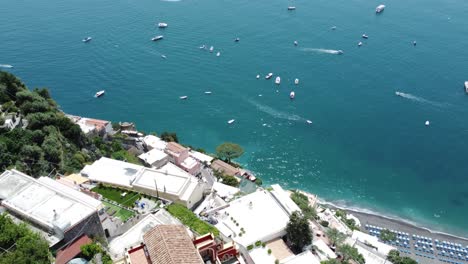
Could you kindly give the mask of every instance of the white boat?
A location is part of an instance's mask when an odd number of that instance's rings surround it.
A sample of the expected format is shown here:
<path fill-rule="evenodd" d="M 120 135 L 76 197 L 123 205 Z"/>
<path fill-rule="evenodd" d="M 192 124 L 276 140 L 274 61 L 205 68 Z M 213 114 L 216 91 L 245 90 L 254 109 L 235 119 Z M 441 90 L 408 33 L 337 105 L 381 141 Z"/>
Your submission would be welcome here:
<path fill-rule="evenodd" d="M 188 98 L 188 96 L 180 96 L 179 98 L 182 100 L 184 100 Z"/>
<path fill-rule="evenodd" d="M 210 91 L 206 91 L 203 93 L 210 95 L 208 94 L 212 94 L 212 92 Z"/>
<path fill-rule="evenodd" d="M 206 49 L 206 45 L 203 45 L 198 48 L 200 49 Z"/>
<path fill-rule="evenodd" d="M 161 54 L 161 56 L 163 59 L 167 59 L 167 57 L 165 55 Z"/>
<path fill-rule="evenodd" d="M 288 6 L 287 10 L 294 10 L 297 8 L 294 6 Z"/>
<path fill-rule="evenodd" d="M 292 91 L 290 93 L 290 99 L 294 99 L 295 97 L 295 93 L 296 92 Z"/>
<path fill-rule="evenodd" d="M 273 75 L 273 73 L 268 73 L 265 77 L 265 79 L 270 79 Z"/>
<path fill-rule="evenodd" d="M 417 44 L 417 42 L 415 41 L 413 41 L 413 45 L 416 46 Z"/>
<path fill-rule="evenodd" d="M 363 44 L 364 43 L 360 42 L 359 41 L 358 46 L 362 46 Z"/>
<path fill-rule="evenodd" d="M 257 75 L 256 78 L 259 79 L 260 77 L 260 75 Z"/>
<path fill-rule="evenodd" d="M 166 23 L 160 22 L 159 24 L 158 22 L 158 27 L 161 28 L 165 28 L 169 25 Z"/>
<path fill-rule="evenodd" d="M 427 126 L 431 125 L 430 124 L 430 121 L 426 121 L 425 124 Z"/>
<path fill-rule="evenodd" d="M 403 93 L 397 91 L 397 92 L 394 93 L 398 96 L 399 96 L 403 97 Z"/>
<path fill-rule="evenodd" d="M 382 13 L 380 12 L 384 11 L 385 7 L 386 6 L 382 4 L 376 7 L 376 13 Z"/>
<path fill-rule="evenodd" d="M 281 81 L 281 79 L 278 75 L 275 80 L 275 83 L 279 85 Z"/>
<path fill-rule="evenodd" d="M 336 26 L 332 26 L 331 28 L 332 30 L 336 30 L 337 27 Z"/>
<path fill-rule="evenodd" d="M 216 56 L 218 57 L 222 54 L 220 52 L 217 52 Z"/>
<path fill-rule="evenodd" d="M 299 84 L 299 80 L 297 77 L 294 81 L 295 85 L 298 85 Z"/>
<path fill-rule="evenodd" d="M 235 122 L 235 119 L 232 119 L 230 120 L 226 123 L 231 124 Z"/>
<path fill-rule="evenodd" d="M 465 81 L 464 84 L 465 90 L 467 94 L 468 92 L 468 81 Z"/>
<path fill-rule="evenodd" d="M 105 90 L 100 90 L 102 91 L 98 91 L 95 95 L 96 98 L 103 96 L 105 94 Z"/>
<path fill-rule="evenodd" d="M 150 40 L 154 41 L 157 41 L 163 39 L 163 35 L 159 35 L 154 37 Z"/>
<path fill-rule="evenodd" d="M 294 41 L 294 45 L 297 46 L 298 44 L 298 42 L 296 41 Z"/>
<path fill-rule="evenodd" d="M 92 40 L 92 38 L 90 37 L 86 37 L 86 38 L 81 41 L 85 43 L 86 43 Z"/>
<path fill-rule="evenodd" d="M 212 45 L 209 49 L 210 52 L 213 52 L 214 48 Z"/>
<path fill-rule="evenodd" d="M 343 54 L 344 52 L 342 50 L 338 50 L 337 53 L 339 55 Z"/>
<path fill-rule="evenodd" d="M 240 41 L 240 38 L 234 38 L 236 39 L 233 41 L 238 42 Z"/>
<path fill-rule="evenodd" d="M 5 64 L 0 64 L 0 68 L 14 68 L 14 66 L 13 65 Z"/>
<path fill-rule="evenodd" d="M 367 39 L 368 39 L 368 35 L 364 34 L 363 33 L 362 38 Z"/>
<path fill-rule="evenodd" d="M 311 120 L 307 120 L 305 121 L 309 124 L 312 124 L 312 121 Z"/>

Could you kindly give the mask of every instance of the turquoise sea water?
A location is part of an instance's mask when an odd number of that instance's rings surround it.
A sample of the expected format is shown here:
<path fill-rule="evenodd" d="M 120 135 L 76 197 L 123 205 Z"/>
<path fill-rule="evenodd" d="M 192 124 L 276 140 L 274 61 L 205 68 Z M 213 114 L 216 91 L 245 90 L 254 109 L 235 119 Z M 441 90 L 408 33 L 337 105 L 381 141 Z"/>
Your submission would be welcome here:
<path fill-rule="evenodd" d="M 468 0 L 395 0 L 383 2 L 388 6 L 382 15 L 376 15 L 374 9 L 380 2 L 367 0 L 267 1 L 184 0 L 180 1 L 134 0 L 24 0 L 12 1 L 0 0 L 0 64 L 11 64 L 15 68 L 9 69 L 31 87 L 48 87 L 65 112 L 116 121 L 133 121 L 144 131 L 176 131 L 183 142 L 212 151 L 220 142 L 231 141 L 241 144 L 247 152 L 239 161 L 269 183 L 279 182 L 289 188 L 301 188 L 334 202 L 411 220 L 428 227 L 468 236 L 468 97 L 462 89 L 463 82 L 468 79 Z M 263 78 L 269 71 L 283 78 L 279 87 Z M 170 26 L 162 31 L 154 26 L 159 21 L 167 22 Z M 215 46 L 215 53 L 198 49 L 203 44 Z M 106 95 L 100 99 L 93 98 L 94 92 L 106 89 Z M 149 41 L 152 36 L 163 34 L 165 39 L 156 43 Z M 80 42 L 86 36 L 94 37 L 90 44 Z M 288 100 L 291 89 L 296 92 L 296 100 Z M 325 50 L 340 50 L 346 52 L 341 56 Z M 288 5 L 298 6 L 295 12 L 286 11 Z M 300 78 L 300 86 L 293 86 L 294 78 Z M 190 96 L 187 101 L 178 100 L 181 95 Z M 406 97 L 395 96 L 396 91 L 404 92 Z M 233 126 L 225 123 L 231 119 L 237 119 Z M 423 126 L 426 120 L 432 121 L 429 127 Z M 235 37 L 240 37 L 240 43 L 232 42 Z M 294 47 L 293 40 L 298 40 L 300 46 Z M 365 42 L 361 48 L 356 47 L 359 41 Z M 312 126 L 305 123 L 307 119 L 313 120 Z M 360 39 L 365 32 L 369 40 Z"/>

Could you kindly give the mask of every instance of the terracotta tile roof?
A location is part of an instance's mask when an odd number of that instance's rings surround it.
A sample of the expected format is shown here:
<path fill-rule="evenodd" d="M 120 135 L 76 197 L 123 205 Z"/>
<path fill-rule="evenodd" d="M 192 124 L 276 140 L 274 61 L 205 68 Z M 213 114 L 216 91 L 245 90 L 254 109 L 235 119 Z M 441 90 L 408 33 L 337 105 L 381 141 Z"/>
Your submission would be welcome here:
<path fill-rule="evenodd" d="M 215 170 L 221 171 L 222 172 L 228 175 L 233 176 L 239 174 L 239 169 L 232 166 L 227 163 L 222 161 L 223 160 L 216 160 L 212 162 L 211 167 Z"/>
<path fill-rule="evenodd" d="M 84 235 L 79 238 L 75 240 L 75 241 L 64 248 L 57 251 L 57 255 L 55 263 L 58 264 L 64 264 L 74 258 L 81 253 L 81 251 L 80 247 L 84 245 L 92 243 L 92 241 L 88 236 Z"/>
<path fill-rule="evenodd" d="M 151 264 L 151 262 L 145 253 L 145 249 L 144 246 L 141 246 L 137 248 L 129 251 L 128 252 L 128 253 L 130 261 L 131 264 Z"/>
<path fill-rule="evenodd" d="M 93 125 L 97 127 L 99 129 L 103 129 L 108 123 L 109 125 L 109 121 L 87 118 L 85 121 L 86 125 Z"/>
<path fill-rule="evenodd" d="M 167 150 L 174 153 L 179 154 L 183 152 L 184 151 L 188 150 L 188 149 L 179 144 L 175 142 L 169 142 L 166 147 Z"/>
<path fill-rule="evenodd" d="M 146 233 L 143 238 L 149 253 L 151 260 L 154 264 L 203 264 L 203 261 L 194 246 L 191 239 L 183 225 L 158 225 Z"/>

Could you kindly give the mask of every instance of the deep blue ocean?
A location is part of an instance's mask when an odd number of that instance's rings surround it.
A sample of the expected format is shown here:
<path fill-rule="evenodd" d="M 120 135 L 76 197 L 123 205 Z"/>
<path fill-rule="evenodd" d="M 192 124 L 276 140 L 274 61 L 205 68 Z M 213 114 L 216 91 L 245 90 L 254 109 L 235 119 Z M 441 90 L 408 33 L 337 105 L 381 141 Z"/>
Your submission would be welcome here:
<path fill-rule="evenodd" d="M 245 148 L 245 155 L 238 161 L 256 173 L 267 183 L 280 183 L 287 188 L 300 188 L 317 194 L 325 200 L 386 215 L 407 219 L 437 230 L 468 236 L 468 95 L 464 93 L 463 82 L 468 79 L 468 0 L 390 0 L 382 2 L 372 0 L 257 1 L 195 0 L 168 1 L 146 0 L 0 0 L 0 63 L 15 66 L 6 70 L 18 75 L 30 88 L 47 87 L 66 113 L 117 121 L 134 121 L 142 131 L 176 131 L 183 143 L 201 147 L 211 152 L 223 141 L 237 142 Z M 263 78 L 270 71 L 283 80 L 279 86 Z M 375 15 L 375 7 L 383 2 L 387 6 L 383 14 Z M 106 89 L 106 95 L 99 99 L 93 98 L 94 92 Z M 213 53 L 198 48 L 203 44 L 215 47 Z M 157 29 L 156 22 L 168 22 L 168 29 Z M 165 35 L 160 42 L 149 41 L 154 35 Z M 94 38 L 86 45 L 81 40 L 89 35 Z M 297 11 L 286 11 L 288 5 L 296 5 Z M 294 90 L 297 98 L 290 100 L 289 93 Z M 300 85 L 292 84 L 295 78 L 300 78 Z M 237 120 L 231 126 L 226 123 L 231 119 Z M 396 91 L 404 93 L 403 97 L 394 95 Z M 360 37 L 364 33 L 370 37 L 366 40 Z M 184 94 L 189 100 L 179 100 Z M 334 54 L 343 49 L 344 55 Z M 431 126 L 423 125 L 428 119 Z"/>

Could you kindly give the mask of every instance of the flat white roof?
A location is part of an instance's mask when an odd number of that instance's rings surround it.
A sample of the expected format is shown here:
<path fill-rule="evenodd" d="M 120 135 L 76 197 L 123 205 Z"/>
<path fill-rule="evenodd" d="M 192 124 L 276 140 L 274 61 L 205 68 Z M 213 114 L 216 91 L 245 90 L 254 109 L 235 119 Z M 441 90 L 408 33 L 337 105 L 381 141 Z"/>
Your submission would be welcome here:
<path fill-rule="evenodd" d="M 212 188 L 212 189 L 216 191 L 217 194 L 221 197 L 231 197 L 235 194 L 241 191 L 239 190 L 241 189 L 231 186 L 218 182 L 214 182 Z"/>
<path fill-rule="evenodd" d="M 126 251 L 125 249 L 129 250 L 131 246 L 135 246 L 140 244 L 143 240 L 143 235 L 157 225 L 167 224 L 182 225 L 179 221 L 173 217 L 166 211 L 164 209 L 160 209 L 159 211 L 154 214 L 149 214 L 139 222 L 129 229 L 128 231 L 114 239 L 109 243 L 109 249 L 112 260 L 118 260 L 124 257 Z"/>
<path fill-rule="evenodd" d="M 36 180 L 26 175 L 15 170 L 4 172 L 0 177 L 0 193 L 9 195 L 1 202 L 8 209 L 33 220 L 37 223 L 45 227 L 52 228 L 56 226 L 63 230 L 81 221 L 94 212 L 100 206 L 100 202 L 91 197 L 87 197 L 73 189 L 47 178 L 43 178 Z M 7 192 L 5 189 L 15 190 L 15 192 Z M 14 183 L 10 187 L 8 183 Z M 22 185 L 17 184 L 19 181 Z"/>
<path fill-rule="evenodd" d="M 366 244 L 371 244 L 377 248 L 378 252 L 379 252 L 386 255 L 393 249 L 397 249 L 396 248 L 386 244 L 379 241 L 378 238 L 362 232 L 357 230 L 353 230 L 352 238 Z"/>
<path fill-rule="evenodd" d="M 148 135 L 143 138 L 143 143 L 150 147 L 151 148 L 155 149 L 164 150 L 166 147 L 167 143 L 159 138 L 159 137 L 152 135 Z"/>
<path fill-rule="evenodd" d="M 265 190 L 261 190 L 242 197 L 229 203 L 229 207 L 219 210 L 217 227 L 221 230 L 231 230 L 230 234 L 223 234 L 227 236 L 231 235 L 234 240 L 245 247 L 259 240 L 266 242 L 265 239 L 270 240 L 284 234 L 286 226 L 289 220 L 289 215 L 287 212 L 269 192 Z M 238 236 L 242 227 L 245 231 L 245 234 Z M 231 217 L 239 224 L 234 223 Z"/>
<path fill-rule="evenodd" d="M 151 165 L 152 164 L 155 162 L 162 160 L 168 157 L 168 155 L 163 151 L 155 148 L 147 152 L 140 155 L 139 158 L 147 163 Z"/>
<path fill-rule="evenodd" d="M 311 251 L 306 251 L 304 252 L 299 254 L 291 257 L 287 259 L 282 261 L 283 264 L 305 264 L 303 263 L 312 264 L 320 264 L 320 260 L 314 255 L 313 255 Z"/>
<path fill-rule="evenodd" d="M 134 186 L 152 190 L 155 190 L 156 184 L 159 191 L 164 191 L 173 195 L 182 196 L 190 183 L 192 176 L 172 163 L 168 163 L 159 169 L 151 169 L 145 168 L 138 176 L 133 183 Z"/>
<path fill-rule="evenodd" d="M 272 255 L 274 254 L 268 254 L 268 249 L 266 246 L 265 248 L 261 247 L 257 247 L 248 252 L 251 258 L 255 264 L 271 263 L 275 263 L 276 258 Z"/>
<path fill-rule="evenodd" d="M 201 162 L 205 162 L 204 161 L 209 165 L 211 164 L 211 162 L 214 158 L 208 155 L 204 154 L 203 153 L 192 150 L 190 150 L 189 153 L 190 156 Z"/>
<path fill-rule="evenodd" d="M 334 259 L 337 257 L 335 253 L 329 248 L 323 240 L 319 239 L 315 240 L 311 243 L 319 249 L 319 255 L 321 255 L 327 259 Z"/>
<path fill-rule="evenodd" d="M 295 211 L 297 211 L 301 212 L 300 208 L 297 205 L 290 197 L 288 193 L 279 185 L 277 184 L 273 184 L 275 185 L 271 185 L 273 191 L 270 192 L 275 196 L 275 197 L 283 206 L 288 212 L 290 214 L 291 214 Z"/>
<path fill-rule="evenodd" d="M 186 168 L 190 169 L 196 166 L 198 162 L 194 158 L 190 157 L 187 157 L 182 163 L 181 165 Z"/>
<path fill-rule="evenodd" d="M 126 187 L 131 187 L 132 182 L 134 181 L 139 172 L 143 170 L 143 166 L 133 164 L 117 160 L 102 157 L 91 165 L 86 165 L 84 169 L 81 172 L 82 175 L 89 178 L 90 180 L 105 183 Z"/>

